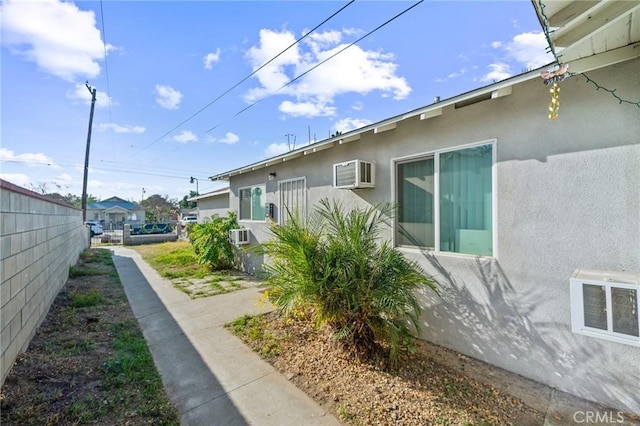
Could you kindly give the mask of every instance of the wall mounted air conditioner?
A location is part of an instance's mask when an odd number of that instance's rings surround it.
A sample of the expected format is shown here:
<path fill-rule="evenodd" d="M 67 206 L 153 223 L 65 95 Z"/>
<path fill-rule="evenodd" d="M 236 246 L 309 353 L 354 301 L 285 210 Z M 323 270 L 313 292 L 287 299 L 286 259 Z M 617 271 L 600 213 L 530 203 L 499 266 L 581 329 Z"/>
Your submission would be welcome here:
<path fill-rule="evenodd" d="M 375 164 L 370 162 L 359 160 L 353 160 L 335 164 L 333 166 L 333 187 L 342 189 L 375 188 Z"/>
<path fill-rule="evenodd" d="M 250 234 L 249 229 L 234 229 L 229 231 L 229 235 L 231 243 L 237 246 L 240 245 L 244 245 L 249 244 L 250 240 Z"/>

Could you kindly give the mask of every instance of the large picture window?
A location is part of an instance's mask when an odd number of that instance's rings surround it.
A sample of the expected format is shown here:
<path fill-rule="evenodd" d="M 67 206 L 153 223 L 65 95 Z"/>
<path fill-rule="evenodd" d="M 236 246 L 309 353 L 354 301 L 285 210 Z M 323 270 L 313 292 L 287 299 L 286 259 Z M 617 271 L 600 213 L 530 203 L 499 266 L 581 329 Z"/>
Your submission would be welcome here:
<path fill-rule="evenodd" d="M 281 225 L 286 224 L 290 217 L 294 217 L 303 220 L 306 214 L 306 180 L 305 177 L 286 180 L 278 182 L 279 190 L 279 222 Z"/>
<path fill-rule="evenodd" d="M 242 188 L 239 191 L 239 198 L 240 202 L 239 209 L 239 220 L 251 220 L 264 221 L 266 218 L 266 213 L 265 209 L 266 197 L 265 184 L 252 187 Z"/>
<path fill-rule="evenodd" d="M 398 204 L 398 211 L 396 229 L 396 243 L 400 246 L 411 246 L 427 248 L 438 251 L 493 256 L 493 179 L 494 147 L 491 143 L 454 150 L 438 152 L 411 159 L 396 162 L 396 200 Z"/>

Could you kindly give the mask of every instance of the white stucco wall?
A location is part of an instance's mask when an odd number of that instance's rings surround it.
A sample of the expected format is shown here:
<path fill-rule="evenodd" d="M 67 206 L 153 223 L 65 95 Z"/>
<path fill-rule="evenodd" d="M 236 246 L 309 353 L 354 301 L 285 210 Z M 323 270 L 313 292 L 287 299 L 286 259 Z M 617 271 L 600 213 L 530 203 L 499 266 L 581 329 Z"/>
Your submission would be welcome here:
<path fill-rule="evenodd" d="M 497 222 L 493 225 L 498 239 L 494 257 L 478 257 L 402 249 L 407 256 L 418 261 L 438 282 L 443 296 L 423 295 L 422 338 L 584 398 L 635 413 L 640 412 L 640 348 L 576 334 L 571 332 L 569 278 L 576 268 L 640 272 L 640 108 L 631 104 L 623 104 L 579 75 L 561 82 L 561 110 L 556 122 L 546 118 L 550 94 L 540 78 L 514 86 L 512 95 L 459 108 L 446 107 L 443 115 L 425 120 L 416 117 L 400 122 L 396 129 L 378 134 L 364 133 L 363 139 L 231 178 L 230 209 L 238 210 L 238 188 L 266 182 L 267 202 L 277 203 L 278 180 L 306 176 L 309 207 L 324 197 L 342 199 L 346 206 L 392 200 L 393 171 L 390 159 L 488 140 L 496 140 Z M 640 58 L 588 73 L 590 78 L 628 100 L 640 100 Z M 371 190 L 338 190 L 331 188 L 332 164 L 356 158 L 376 162 L 376 188 Z M 270 238 L 267 223 L 246 221 L 241 224 L 251 229 L 254 243 Z M 249 252 L 244 260 L 248 270 L 257 270 L 263 259 Z M 277 171 L 277 180 L 267 181 L 270 171 Z"/>
<path fill-rule="evenodd" d="M 222 217 L 226 216 L 229 210 L 229 193 L 224 193 L 222 194 L 218 194 L 208 197 L 198 199 L 198 219 L 200 223 L 206 218 L 211 218 L 215 214 Z"/>

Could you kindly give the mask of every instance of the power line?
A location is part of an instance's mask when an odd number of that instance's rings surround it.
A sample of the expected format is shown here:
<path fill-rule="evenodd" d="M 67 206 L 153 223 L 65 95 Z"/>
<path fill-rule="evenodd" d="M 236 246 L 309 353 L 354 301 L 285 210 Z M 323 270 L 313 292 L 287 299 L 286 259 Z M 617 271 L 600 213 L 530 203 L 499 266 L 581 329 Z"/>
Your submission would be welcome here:
<path fill-rule="evenodd" d="M 421 0 L 396 15 L 358 39 L 341 49 L 301 74 L 291 80 L 279 88 L 249 105 L 238 112 L 230 118 L 234 118 L 238 116 L 263 100 L 278 92 L 306 75 L 326 62 L 362 40 L 380 29 L 423 2 L 425 0 Z M 215 126 L 205 132 L 208 133 L 220 126 L 224 122 L 220 122 Z"/>
<path fill-rule="evenodd" d="M 193 172 L 193 170 L 167 169 L 162 167 L 162 170 L 173 170 L 174 174 L 168 174 L 154 173 L 153 170 L 145 171 L 140 171 L 138 166 L 136 166 L 136 170 L 130 170 L 119 168 L 115 168 L 95 166 L 91 166 L 91 169 L 107 171 L 113 171 L 131 174 L 135 174 L 155 176 L 173 178 L 188 179 L 188 176 L 195 175 L 199 178 L 206 179 L 210 174 L 206 172 Z M 59 166 L 81 168 L 82 165 L 70 163 L 58 163 L 54 164 L 50 163 L 44 163 L 35 161 L 17 160 L 3 160 L 0 162 L 23 164 L 39 165 L 43 166 L 54 167 Z"/>
<path fill-rule="evenodd" d="M 104 22 L 103 2 L 104 1 L 100 0 L 100 8 L 101 20 L 103 43 L 104 58 L 105 70 L 105 75 L 107 88 L 107 92 L 109 113 L 109 121 L 113 126 L 112 109 L 111 102 L 110 85 L 110 81 L 108 67 L 107 55 L 107 51 L 106 32 Z M 115 148 L 113 139 L 113 135 L 111 135 L 112 150 L 115 155 Z"/>
<path fill-rule="evenodd" d="M 311 34 L 317 29 L 341 12 L 350 5 L 356 1 L 354 0 L 350 0 L 347 4 L 342 7 L 294 42 L 275 56 L 255 70 L 231 87 L 177 125 L 135 153 L 134 155 L 145 150 L 155 144 L 174 131 L 198 115 L 213 104 L 243 83 L 276 59 Z"/>

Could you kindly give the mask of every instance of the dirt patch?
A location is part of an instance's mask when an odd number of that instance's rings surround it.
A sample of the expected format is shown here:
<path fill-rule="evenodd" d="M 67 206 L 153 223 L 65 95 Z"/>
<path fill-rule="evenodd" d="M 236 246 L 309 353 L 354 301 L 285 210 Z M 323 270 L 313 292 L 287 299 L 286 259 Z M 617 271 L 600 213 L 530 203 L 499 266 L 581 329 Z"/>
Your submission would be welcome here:
<path fill-rule="evenodd" d="M 391 372 L 385 371 L 379 366 L 354 360 L 335 345 L 326 330 L 315 330 L 308 322 L 285 319 L 274 313 L 254 318 L 261 323 L 245 329 L 243 340 L 275 366 L 283 375 L 327 409 L 338 416 L 345 424 L 363 425 L 540 425 L 544 423 L 544 414 L 531 408 L 522 401 L 502 392 L 490 384 L 482 383 L 462 374 L 431 356 L 429 348 L 419 341 L 413 353 L 403 353 L 397 369 Z"/>
<path fill-rule="evenodd" d="M 104 249 L 94 249 L 84 252 L 79 263 L 70 270 L 72 276 L 58 294 L 45 319 L 37 331 L 26 352 L 19 355 L 1 389 L 1 424 L 40 425 L 69 424 L 128 425 L 159 424 L 179 425 L 177 413 L 166 396 L 160 379 L 111 260 L 111 253 Z"/>

